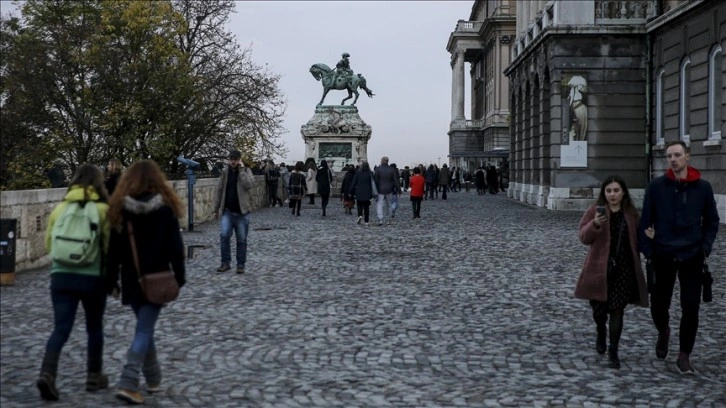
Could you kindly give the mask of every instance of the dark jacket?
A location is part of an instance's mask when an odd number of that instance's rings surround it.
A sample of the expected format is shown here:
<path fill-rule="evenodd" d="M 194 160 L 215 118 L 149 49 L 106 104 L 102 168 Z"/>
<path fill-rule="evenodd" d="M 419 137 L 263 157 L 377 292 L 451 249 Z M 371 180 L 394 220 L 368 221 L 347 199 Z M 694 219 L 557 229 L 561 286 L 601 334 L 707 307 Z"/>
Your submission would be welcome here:
<path fill-rule="evenodd" d="M 373 193 L 371 184 L 373 181 L 374 176 L 372 172 L 368 170 L 358 170 L 356 173 L 351 184 L 351 188 L 349 191 L 349 196 L 354 196 L 357 201 L 370 201 L 373 197 Z"/>
<path fill-rule="evenodd" d="M 390 194 L 399 189 L 398 174 L 397 170 L 393 167 L 387 164 L 382 164 L 377 166 L 375 172 L 375 179 L 377 188 L 379 194 Z"/>
<path fill-rule="evenodd" d="M 719 220 L 716 203 L 711 185 L 700 177 L 700 172 L 689 166 L 686 179 L 676 180 L 673 170 L 669 169 L 666 174 L 651 181 L 645 192 L 642 215 L 638 231 L 640 251 L 647 257 L 655 255 L 683 260 L 688 259 L 700 253 L 709 256 L 718 230 Z M 655 234 L 653 239 L 646 238 L 645 231 L 650 226 L 654 226 Z"/>
<path fill-rule="evenodd" d="M 117 173 L 110 173 L 106 179 L 105 182 L 105 186 L 107 190 L 109 198 L 112 195 L 118 183 L 121 173 L 119 172 L 115 172 Z"/>
<path fill-rule="evenodd" d="M 122 230 L 112 229 L 108 261 L 108 288 L 117 287 L 119 274 L 121 274 L 122 304 L 141 304 L 147 302 L 141 291 L 133 258 L 128 234 L 127 221 L 132 222 L 141 272 L 141 275 L 172 269 L 180 287 L 185 284 L 184 249 L 178 221 L 172 209 L 164 204 L 161 195 L 155 194 L 137 198 L 125 197 L 124 201 Z"/>
<path fill-rule="evenodd" d="M 325 195 L 330 195 L 331 192 L 332 174 L 331 170 L 325 166 L 321 166 L 316 175 L 316 181 L 318 186 L 317 193 L 322 196 Z"/>
<path fill-rule="evenodd" d="M 352 187 L 352 183 L 356 173 L 354 169 L 350 168 L 346 173 L 342 182 L 341 189 L 341 194 L 343 195 L 343 199 L 349 201 L 355 199 L 351 194 Z"/>

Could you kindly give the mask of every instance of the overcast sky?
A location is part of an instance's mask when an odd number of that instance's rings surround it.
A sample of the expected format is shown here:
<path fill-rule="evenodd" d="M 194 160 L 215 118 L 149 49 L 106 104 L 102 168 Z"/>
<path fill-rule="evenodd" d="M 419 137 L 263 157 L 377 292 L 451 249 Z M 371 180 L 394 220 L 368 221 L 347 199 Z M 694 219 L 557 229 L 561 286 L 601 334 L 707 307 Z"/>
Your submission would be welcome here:
<path fill-rule="evenodd" d="M 299 130 L 314 114 L 315 107 L 322 95 L 322 85 L 309 74 L 310 65 L 323 62 L 333 69 L 344 51 L 350 53 L 350 64 L 355 73 L 363 74 L 375 95 L 371 100 L 361 89 L 357 104 L 361 118 L 373 128 L 368 147 L 368 159 L 375 165 L 385 154 L 400 167 L 413 164 L 447 162 L 448 146 L 448 129 L 451 116 L 451 78 L 450 55 L 446 50 L 446 44 L 459 19 L 468 20 L 474 1 L 239 1 L 229 26 L 242 46 L 252 45 L 252 59 L 259 64 L 268 64 L 272 71 L 282 76 L 280 86 L 288 102 L 283 140 L 289 151 L 285 162 L 304 160 L 305 147 Z M 347 95 L 347 91 L 330 91 L 324 104 L 338 104 Z"/>

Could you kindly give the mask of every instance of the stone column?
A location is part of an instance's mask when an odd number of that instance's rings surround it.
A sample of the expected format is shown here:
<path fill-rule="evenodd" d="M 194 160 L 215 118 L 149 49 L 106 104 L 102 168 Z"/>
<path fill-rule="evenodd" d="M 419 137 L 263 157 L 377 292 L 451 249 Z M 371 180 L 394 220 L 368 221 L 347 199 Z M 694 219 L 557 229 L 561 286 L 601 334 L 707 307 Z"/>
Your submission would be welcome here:
<path fill-rule="evenodd" d="M 456 56 L 455 63 L 453 69 L 453 95 L 452 99 L 453 113 L 453 120 L 465 119 L 464 111 L 465 99 L 465 72 L 464 51 L 458 50 Z"/>

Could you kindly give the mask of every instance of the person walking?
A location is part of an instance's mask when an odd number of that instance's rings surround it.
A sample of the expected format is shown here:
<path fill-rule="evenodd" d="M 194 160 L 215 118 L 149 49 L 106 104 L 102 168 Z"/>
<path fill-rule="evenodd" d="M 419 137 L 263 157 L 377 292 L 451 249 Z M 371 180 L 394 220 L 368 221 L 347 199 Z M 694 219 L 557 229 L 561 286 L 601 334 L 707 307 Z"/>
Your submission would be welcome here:
<path fill-rule="evenodd" d="M 433 199 L 436 192 L 437 184 L 437 178 L 435 169 L 433 164 L 430 164 L 426 170 L 424 175 L 426 182 L 426 189 L 428 199 Z"/>
<path fill-rule="evenodd" d="M 354 166 L 348 164 L 344 178 L 341 184 L 341 200 L 342 198 L 345 214 L 352 215 L 352 209 L 354 206 L 354 196 L 351 195 L 350 192 L 352 188 L 352 183 L 356 173 Z"/>
<path fill-rule="evenodd" d="M 349 196 L 355 196 L 358 216 L 357 223 L 360 225 L 362 221 L 367 226 L 369 222 L 370 204 L 372 199 L 377 193 L 375 184 L 374 175 L 371 170 L 368 162 L 365 161 L 361 163 L 360 168 L 356 173 L 351 184 L 351 188 L 349 191 Z"/>
<path fill-rule="evenodd" d="M 314 199 L 317 192 L 318 187 L 316 179 L 317 171 L 317 167 L 314 161 L 310 160 L 307 165 L 306 185 L 307 189 L 307 193 L 309 198 L 309 203 L 307 204 L 313 205 L 315 204 Z"/>
<path fill-rule="evenodd" d="M 485 195 L 485 191 L 487 187 L 486 184 L 486 179 L 484 170 L 483 166 L 480 166 L 475 173 L 474 176 L 476 186 L 478 195 Z"/>
<path fill-rule="evenodd" d="M 216 187 L 213 208 L 215 219 L 221 217 L 220 232 L 221 265 L 216 271 L 225 272 L 231 269 L 231 247 L 230 242 L 233 231 L 236 237 L 236 251 L 237 273 L 242 275 L 245 271 L 247 248 L 247 237 L 249 228 L 251 205 L 250 191 L 255 183 L 251 172 L 241 161 L 241 153 L 237 150 L 231 150 L 228 156 L 229 163 L 220 176 Z"/>
<path fill-rule="evenodd" d="M 288 196 L 290 201 L 289 206 L 292 210 L 292 215 L 300 216 L 301 203 L 306 193 L 307 189 L 306 177 L 304 164 L 302 161 L 298 161 L 295 165 L 293 172 L 291 171 L 288 188 Z"/>
<path fill-rule="evenodd" d="M 318 190 L 318 194 L 321 196 L 322 216 L 325 217 L 326 215 L 326 209 L 328 205 L 331 191 L 331 186 L 333 178 L 332 172 L 329 167 L 326 160 L 322 160 L 320 168 L 316 171 L 316 182 Z"/>
<path fill-rule="evenodd" d="M 442 167 L 439 171 L 438 178 L 438 183 L 439 187 L 442 191 L 442 200 L 447 200 L 447 192 L 450 180 L 450 172 L 447 164 L 445 162 Z"/>
<path fill-rule="evenodd" d="M 425 178 L 421 174 L 421 170 L 418 166 L 413 169 L 413 175 L 410 179 L 410 185 L 411 189 L 410 196 L 410 200 L 412 204 L 413 218 L 421 218 L 420 216 L 421 204 L 423 200 L 425 192 Z"/>
<path fill-rule="evenodd" d="M 288 203 L 289 199 L 287 196 L 288 187 L 289 183 L 290 173 L 287 167 L 284 162 L 279 164 L 280 178 L 282 182 L 282 190 L 283 198 L 285 198 L 284 203 Z"/>
<path fill-rule="evenodd" d="M 604 354 L 606 350 L 606 324 L 609 316 L 609 355 L 610 367 L 619 369 L 621 365 L 619 357 L 619 346 L 623 325 L 623 317 L 625 306 L 629 303 L 647 307 L 648 303 L 646 285 L 637 248 L 637 227 L 639 217 L 624 180 L 618 175 L 606 177 L 602 184 L 596 204 L 589 207 L 581 219 L 579 229 L 579 238 L 589 249 L 575 289 L 575 298 L 590 300 L 594 320 L 596 324 L 596 349 L 599 354 Z"/>
<path fill-rule="evenodd" d="M 499 189 L 498 186 L 498 179 L 497 170 L 495 166 L 491 165 L 486 171 L 486 182 L 490 194 L 497 194 Z"/>
<path fill-rule="evenodd" d="M 280 177 L 280 173 L 279 169 L 275 166 L 272 160 L 269 160 L 266 165 L 265 170 L 265 179 L 266 185 L 268 192 L 268 201 L 271 208 L 278 204 L 282 207 L 282 200 L 278 196 L 278 190 Z"/>
<path fill-rule="evenodd" d="M 403 188 L 403 192 L 408 192 L 411 175 L 411 171 L 409 167 L 410 166 L 405 166 L 402 172 Z"/>
<path fill-rule="evenodd" d="M 54 315 L 53 330 L 46 344 L 39 376 L 36 383 L 42 399 L 54 401 L 59 399 L 59 392 L 56 386 L 60 354 L 72 331 L 79 302 L 84 307 L 87 334 L 87 366 L 86 391 L 94 391 L 108 387 L 108 377 L 103 372 L 103 348 L 104 344 L 103 317 L 106 308 L 107 288 L 104 277 L 104 258 L 109 246 L 110 225 L 107 218 L 108 206 L 105 202 L 108 198 L 101 170 L 92 164 L 83 164 L 76 171 L 64 198 L 54 209 L 50 215 L 45 238 L 46 248 L 51 257 L 50 282 L 50 292 Z M 74 239 L 72 226 L 74 218 L 81 219 L 86 226 L 90 224 L 85 237 L 92 242 L 85 251 L 68 250 Z M 74 263 L 71 259 L 80 254 L 83 262 Z"/>
<path fill-rule="evenodd" d="M 391 216 L 393 213 L 391 197 L 393 193 L 398 191 L 399 187 L 398 178 L 398 173 L 396 169 L 388 164 L 390 159 L 386 156 L 382 156 L 380 164 L 376 169 L 374 174 L 377 191 L 376 209 L 377 213 L 378 225 L 382 226 L 386 220 L 389 225 L 391 222 Z"/>
<path fill-rule="evenodd" d="M 640 249 L 655 271 L 655 283 L 651 296 L 651 316 L 658 333 L 655 349 L 658 359 L 665 359 L 668 353 L 670 336 L 669 313 L 676 277 L 680 281 L 681 315 L 679 334 L 679 353 L 676 365 L 681 374 L 694 374 L 694 369 L 690 360 L 697 334 L 704 262 L 711 252 L 719 226 L 719 218 L 713 191 L 710 183 L 702 179 L 699 171 L 689 165 L 690 155 L 686 144 L 680 140 L 666 144 L 666 157 L 669 167 L 665 174 L 652 180 L 646 189 L 641 220 L 639 228 Z"/>
<path fill-rule="evenodd" d="M 106 168 L 108 173 L 104 182 L 108 195 L 112 195 L 114 191 L 123 170 L 123 166 L 120 160 L 115 158 L 109 160 Z"/>
<path fill-rule="evenodd" d="M 122 304 L 130 306 L 136 318 L 135 334 L 128 351 L 116 394 L 117 398 L 135 404 L 143 403 L 144 399 L 140 392 L 140 375 L 144 375 L 147 392 L 160 391 L 162 376 L 154 334 L 155 326 L 163 306 L 151 303 L 146 299 L 139 282 L 140 276 L 156 272 L 168 271 L 170 267 L 180 289 L 185 283 L 184 248 L 178 221 L 183 213 L 183 206 L 158 165 L 152 160 L 141 160 L 131 164 L 121 179 L 116 191 L 110 200 L 109 219 L 112 225 L 111 240 L 108 261 L 108 281 L 114 292 L 118 294 L 118 283 L 120 274 Z"/>

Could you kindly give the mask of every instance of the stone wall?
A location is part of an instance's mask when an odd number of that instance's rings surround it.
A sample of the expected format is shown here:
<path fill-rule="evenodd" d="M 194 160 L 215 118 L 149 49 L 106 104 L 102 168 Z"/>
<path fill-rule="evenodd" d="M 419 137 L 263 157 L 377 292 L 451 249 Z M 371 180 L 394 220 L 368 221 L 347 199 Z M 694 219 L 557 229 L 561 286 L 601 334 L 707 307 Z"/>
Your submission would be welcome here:
<path fill-rule="evenodd" d="M 67 188 L 13 191 L 0 191 L 0 219 L 16 219 L 18 223 L 16 234 L 16 272 L 44 266 L 50 264 L 45 248 L 45 233 L 49 216 L 54 207 L 64 198 Z M 213 178 L 197 180 L 194 186 L 194 225 L 200 224 L 214 219 L 213 209 L 214 192 L 218 178 Z M 267 206 L 269 201 L 264 176 L 255 176 L 255 184 L 252 190 L 252 204 L 254 209 Z M 186 230 L 188 226 L 188 192 L 186 180 L 177 180 L 169 182 L 177 193 L 186 208 L 184 214 L 180 221 L 181 227 Z M 332 190 L 334 196 L 338 195 L 343 173 L 334 173 L 334 180 Z M 284 199 L 281 182 L 279 188 L 278 196 Z"/>

